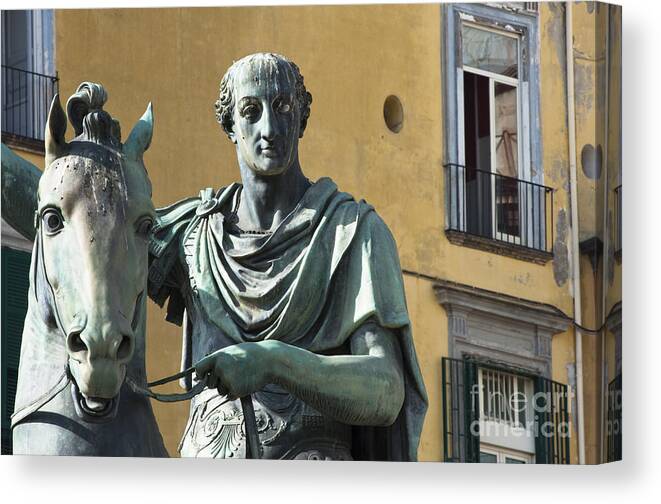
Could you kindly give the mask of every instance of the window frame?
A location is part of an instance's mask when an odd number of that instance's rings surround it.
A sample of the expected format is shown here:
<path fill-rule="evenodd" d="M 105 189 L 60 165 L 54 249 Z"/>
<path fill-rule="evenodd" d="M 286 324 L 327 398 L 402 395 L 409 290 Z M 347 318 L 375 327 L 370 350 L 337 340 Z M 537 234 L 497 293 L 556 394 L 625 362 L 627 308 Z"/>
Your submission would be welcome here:
<path fill-rule="evenodd" d="M 540 116 L 538 18 L 537 13 L 527 11 L 511 12 L 495 6 L 472 4 L 446 4 L 442 9 L 444 36 L 444 49 L 442 55 L 442 64 L 444 80 L 444 131 L 444 165 L 465 165 L 464 122 L 463 109 L 464 93 L 463 76 L 464 72 L 461 36 L 461 28 L 464 23 L 482 29 L 518 37 L 519 63 L 517 82 L 517 107 L 519 143 L 518 173 L 521 180 L 543 185 L 542 146 L 540 132 Z M 447 229 L 458 229 L 466 222 L 463 213 L 465 195 L 459 194 L 452 197 L 449 193 L 453 188 L 462 186 L 449 180 L 446 186 L 446 200 L 448 207 L 445 218 Z M 534 213 L 536 204 L 523 201 L 523 206 Z M 546 234 L 545 229 L 541 229 L 539 235 L 542 242 Z M 545 249 L 546 244 L 540 242 L 539 249 Z M 498 241 L 497 233 L 492 237 Z M 533 232 L 526 229 L 521 232 Z M 547 224 L 542 222 L 542 228 Z"/>
<path fill-rule="evenodd" d="M 480 424 L 480 441 L 503 450 L 511 450 L 534 457 L 535 449 L 534 417 L 533 408 L 534 386 L 534 379 L 526 373 L 517 372 L 501 367 L 482 366 L 478 361 L 477 366 L 477 379 L 479 395 L 479 411 L 478 416 Z M 512 425 L 501 420 L 490 418 L 485 407 L 485 401 L 488 397 L 486 393 L 489 388 L 484 382 L 484 372 L 505 376 L 515 377 L 514 387 L 518 390 L 518 380 L 522 379 L 524 386 L 523 393 L 526 399 L 525 417 L 527 424 L 523 425 Z M 495 393 L 501 393 L 500 389 Z M 481 446 L 479 451 L 483 451 Z"/>
<path fill-rule="evenodd" d="M 470 355 L 462 355 L 461 358 L 442 357 L 441 362 L 442 408 L 443 420 L 443 461 L 448 462 L 479 462 L 480 453 L 485 445 L 519 454 L 525 454 L 531 456 L 530 463 L 541 464 L 570 464 L 570 435 L 568 430 L 561 432 L 561 425 L 570 426 L 570 411 L 568 405 L 569 386 L 539 375 L 531 374 L 527 370 L 514 368 L 505 363 L 495 362 Z M 534 382 L 533 396 L 534 406 L 537 410 L 534 416 L 534 446 L 506 442 L 502 442 L 504 438 L 497 439 L 482 435 L 483 424 L 480 411 L 479 368 L 488 368 L 530 379 Z"/>
<path fill-rule="evenodd" d="M 484 453 L 492 455 L 496 457 L 496 463 L 507 463 L 507 459 L 513 459 L 525 464 L 535 464 L 535 458 L 534 454 L 520 452 L 516 450 L 512 450 L 504 447 L 481 443 L 479 449 L 480 455 Z"/>

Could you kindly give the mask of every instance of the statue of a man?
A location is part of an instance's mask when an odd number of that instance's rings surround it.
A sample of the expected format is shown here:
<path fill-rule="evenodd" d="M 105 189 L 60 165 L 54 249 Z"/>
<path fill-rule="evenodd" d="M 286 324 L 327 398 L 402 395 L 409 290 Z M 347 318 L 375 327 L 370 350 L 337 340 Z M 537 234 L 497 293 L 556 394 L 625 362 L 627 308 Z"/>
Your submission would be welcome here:
<path fill-rule="evenodd" d="M 370 205 L 340 191 L 328 177 L 313 183 L 302 173 L 297 144 L 304 134 L 312 100 L 297 66 L 280 54 L 252 54 L 232 64 L 222 80 L 215 113 L 224 131 L 235 145 L 242 182 L 216 191 L 210 190 L 161 210 L 151 246 L 149 294 L 161 306 L 169 299 L 168 319 L 184 325 L 184 365 L 195 364 L 197 380 L 206 380 L 208 388 L 192 400 L 189 419 L 180 447 L 182 456 L 245 457 L 245 439 L 239 398 L 252 394 L 263 458 L 415 460 L 427 399 L 413 344 L 396 245 L 387 227 Z"/>

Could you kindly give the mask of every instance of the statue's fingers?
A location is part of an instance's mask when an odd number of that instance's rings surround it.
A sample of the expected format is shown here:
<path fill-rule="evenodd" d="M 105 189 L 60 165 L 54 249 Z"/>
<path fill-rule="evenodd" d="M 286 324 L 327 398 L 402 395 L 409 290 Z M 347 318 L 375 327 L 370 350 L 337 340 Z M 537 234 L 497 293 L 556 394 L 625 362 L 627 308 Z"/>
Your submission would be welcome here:
<path fill-rule="evenodd" d="M 201 380 L 213 370 L 215 362 L 215 358 L 212 354 L 205 357 L 199 361 L 194 365 L 196 374 L 198 380 Z"/>

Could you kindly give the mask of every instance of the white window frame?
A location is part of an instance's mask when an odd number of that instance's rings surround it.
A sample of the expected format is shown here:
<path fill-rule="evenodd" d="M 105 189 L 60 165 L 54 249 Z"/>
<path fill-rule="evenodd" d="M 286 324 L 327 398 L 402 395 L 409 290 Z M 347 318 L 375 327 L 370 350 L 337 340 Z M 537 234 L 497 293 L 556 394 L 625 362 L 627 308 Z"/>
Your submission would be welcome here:
<path fill-rule="evenodd" d="M 490 445 L 533 455 L 535 451 L 535 437 L 532 401 L 534 394 L 534 384 L 531 378 L 506 371 L 489 368 L 478 367 L 480 441 Z M 518 386 L 517 382 L 519 378 L 523 379 L 525 389 L 522 393 L 527 397 L 525 416 L 527 425 L 516 425 L 501 419 L 495 419 L 488 417 L 485 402 L 488 396 L 488 391 L 483 379 L 485 371 L 499 375 L 513 377 L 515 390 L 508 390 L 502 391 L 499 384 L 494 393 L 503 394 L 508 402 L 512 400 L 513 394 L 518 393 Z"/>
<path fill-rule="evenodd" d="M 540 131 L 539 78 L 538 15 L 527 12 L 513 12 L 490 5 L 478 4 L 448 4 L 443 6 L 445 40 L 443 58 L 444 91 L 445 147 L 445 164 L 465 166 L 464 120 L 463 109 L 464 70 L 490 77 L 497 77 L 499 81 L 511 85 L 512 81 L 505 76 L 468 67 L 464 68 L 461 47 L 461 27 L 465 24 L 481 29 L 519 38 L 518 51 L 519 63 L 517 83 L 517 114 L 518 132 L 517 145 L 519 156 L 517 165 L 519 179 L 543 185 L 542 150 Z M 446 213 L 446 228 L 461 230 L 467 220 L 464 214 L 465 200 L 463 184 L 454 179 L 466 177 L 463 169 L 451 170 L 446 185 L 446 199 L 452 207 Z M 541 217 L 541 208 L 533 209 L 533 205 L 537 206 L 541 203 L 520 189 L 519 212 L 537 215 L 539 229 L 534 230 L 532 219 L 525 219 L 527 226 L 520 220 L 520 236 L 530 235 L 524 242 L 542 250 L 546 248 L 546 223 Z M 494 238 L 513 242 L 513 236 L 498 232 L 496 227 L 492 226 Z M 449 195 L 458 187 L 458 194 Z"/>
<path fill-rule="evenodd" d="M 507 463 L 508 458 L 521 461 L 526 464 L 533 464 L 535 461 L 534 455 L 527 453 L 511 450 L 496 446 L 480 443 L 480 453 L 487 453 L 496 456 L 496 463 Z"/>
<path fill-rule="evenodd" d="M 519 79 L 467 65 L 462 62 L 462 68 L 464 73 L 468 72 L 477 75 L 489 78 L 490 155 L 490 169 L 492 174 L 497 174 L 497 147 L 496 136 L 495 83 L 502 83 L 516 88 L 517 134 L 517 179 L 524 179 L 525 171 L 522 162 L 524 149 L 523 145 L 528 139 L 521 134 L 523 121 L 521 114 L 522 103 Z M 498 231 L 496 191 L 496 184 L 491 182 L 491 221 L 492 237 L 510 243 L 520 244 L 523 230 L 519 228 L 519 235 L 515 236 Z M 490 32 L 517 40 L 517 68 L 521 67 L 521 43 L 519 35 L 510 33 L 504 30 L 498 30 L 491 27 L 467 21 L 462 21 L 462 26 L 469 26 L 475 29 Z M 464 93 L 462 88 L 461 93 L 457 92 L 457 109 L 460 116 L 460 123 L 465 124 L 464 107 Z M 524 192 L 517 187 L 519 194 L 519 215 L 522 211 Z M 465 165 L 465 138 L 462 142 L 464 146 L 460 153 L 460 165 Z M 463 132 L 458 133 L 463 136 Z"/>

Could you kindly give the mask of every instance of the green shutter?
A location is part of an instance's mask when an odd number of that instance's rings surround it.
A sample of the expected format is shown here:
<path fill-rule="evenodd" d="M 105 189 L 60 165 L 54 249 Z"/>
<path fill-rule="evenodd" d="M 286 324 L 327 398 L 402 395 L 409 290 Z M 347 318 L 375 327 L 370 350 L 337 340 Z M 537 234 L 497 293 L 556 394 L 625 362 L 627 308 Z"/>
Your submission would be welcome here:
<path fill-rule="evenodd" d="M 535 381 L 534 408 L 536 424 L 535 429 L 536 434 L 535 447 L 535 461 L 539 464 L 570 464 L 569 441 L 570 437 L 569 432 L 570 428 L 568 410 L 568 386 L 542 377 L 537 377 Z"/>
<path fill-rule="evenodd" d="M 479 462 L 479 392 L 477 386 L 477 365 L 471 361 L 447 358 L 443 357 L 442 362 L 442 392 L 444 456 L 445 462 Z"/>
<path fill-rule="evenodd" d="M 2 454 L 11 454 L 11 424 L 10 417 L 13 412 L 19 364 L 21 341 L 24 321 L 27 309 L 29 282 L 30 254 L 26 252 L 18 251 L 2 246 L 1 253 L 1 285 L 2 319 L 1 336 L 2 356 L 1 360 L 2 386 L 2 412 L 1 416 L 2 438 Z"/>
<path fill-rule="evenodd" d="M 608 403 L 607 426 L 606 432 L 607 434 L 607 462 L 610 462 L 622 460 L 622 374 L 620 374 L 608 384 Z"/>

